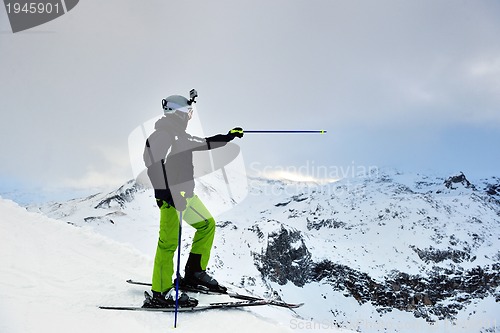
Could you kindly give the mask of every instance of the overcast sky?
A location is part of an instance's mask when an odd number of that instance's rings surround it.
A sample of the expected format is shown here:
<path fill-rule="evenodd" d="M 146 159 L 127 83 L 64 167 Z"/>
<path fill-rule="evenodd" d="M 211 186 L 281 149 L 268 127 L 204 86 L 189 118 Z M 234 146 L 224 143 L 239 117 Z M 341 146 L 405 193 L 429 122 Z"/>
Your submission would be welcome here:
<path fill-rule="evenodd" d="M 128 135 L 140 124 L 162 113 L 161 99 L 172 94 L 187 94 L 192 87 L 199 91 L 197 111 L 206 135 L 226 132 L 235 126 L 251 129 L 327 129 L 328 135 L 247 135 L 239 142 L 248 171 L 296 167 L 317 177 L 326 166 L 331 171 L 356 167 L 395 167 L 405 171 L 436 172 L 443 175 L 460 171 L 472 177 L 500 176 L 500 38 L 500 1 L 382 1 L 324 0 L 180 1 L 82 0 L 73 10 L 51 22 L 21 33 L 11 33 L 4 7 L 0 8 L 0 189 L 22 184 L 29 186 L 75 186 L 84 187 L 120 184 L 133 177 L 128 154 Z"/>

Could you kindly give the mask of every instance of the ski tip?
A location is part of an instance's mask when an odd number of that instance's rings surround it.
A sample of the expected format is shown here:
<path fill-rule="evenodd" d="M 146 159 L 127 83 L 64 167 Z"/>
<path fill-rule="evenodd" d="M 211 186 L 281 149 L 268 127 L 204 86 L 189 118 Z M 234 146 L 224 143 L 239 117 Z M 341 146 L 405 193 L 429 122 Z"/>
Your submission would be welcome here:
<path fill-rule="evenodd" d="M 151 286 L 151 283 L 141 282 L 130 279 L 129 279 L 125 281 L 127 282 L 127 283 L 135 285 L 147 286 Z"/>
<path fill-rule="evenodd" d="M 306 303 L 299 303 L 295 304 L 290 304 L 290 308 L 298 308 L 304 305 Z"/>

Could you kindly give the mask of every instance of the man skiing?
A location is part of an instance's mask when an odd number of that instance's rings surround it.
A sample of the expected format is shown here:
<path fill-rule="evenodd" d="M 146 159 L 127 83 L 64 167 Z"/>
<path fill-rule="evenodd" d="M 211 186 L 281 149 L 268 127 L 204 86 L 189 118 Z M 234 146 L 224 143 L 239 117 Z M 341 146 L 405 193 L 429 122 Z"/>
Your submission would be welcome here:
<path fill-rule="evenodd" d="M 226 288 L 218 284 L 216 280 L 207 274 L 206 270 L 209 259 L 215 232 L 215 221 L 200 199 L 194 193 L 194 181 L 193 152 L 213 149 L 225 146 L 230 141 L 236 137 L 243 138 L 243 129 L 234 127 L 228 134 L 220 134 L 205 138 L 196 137 L 186 133 L 187 124 L 191 118 L 197 92 L 193 89 L 190 93 L 190 99 L 179 95 L 170 96 L 162 100 L 164 115 L 155 125 L 155 130 L 146 141 L 143 158 L 147 168 L 147 172 L 153 186 L 157 205 L 160 209 L 160 230 L 154 265 L 152 281 L 152 294 L 151 307 L 175 307 L 174 286 L 172 279 L 174 271 L 174 253 L 178 244 L 178 236 L 180 224 L 179 217 L 181 211 L 183 220 L 196 229 L 191 249 L 185 268 L 184 285 L 196 287 L 201 286 L 212 291 L 226 292 Z M 196 306 L 198 301 L 183 293 L 178 298 L 179 307 L 189 307 Z"/>

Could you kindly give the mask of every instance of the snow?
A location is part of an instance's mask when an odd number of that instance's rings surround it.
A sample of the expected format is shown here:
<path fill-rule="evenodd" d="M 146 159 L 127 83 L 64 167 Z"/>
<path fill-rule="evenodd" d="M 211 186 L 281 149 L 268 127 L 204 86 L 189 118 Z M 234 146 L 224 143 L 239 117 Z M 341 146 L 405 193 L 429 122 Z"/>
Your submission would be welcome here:
<path fill-rule="evenodd" d="M 148 281 L 152 266 L 152 259 L 131 246 L 112 240 L 87 228 L 78 228 L 36 213 L 30 213 L 11 201 L 0 199 L 0 252 L 0 332 L 16 333 L 39 332 L 164 332 L 172 329 L 174 314 L 107 311 L 98 309 L 97 305 L 142 305 L 144 289 L 124 283 L 126 279 L 132 277 Z M 252 310 L 217 310 L 201 313 L 179 313 L 178 332 L 293 332 L 300 331 L 300 327 L 295 327 L 293 313 L 286 309 L 266 307 Z"/>
<path fill-rule="evenodd" d="M 217 311 L 212 313 L 182 314 L 193 320 L 181 320 L 181 329 L 194 329 L 204 321 L 210 322 L 210 329 L 220 324 L 229 330 L 235 320 L 274 331 L 336 331 L 338 326 L 362 332 L 477 332 L 484 331 L 495 332 L 500 306 L 493 296 L 477 299 L 460 311 L 455 320 L 439 320 L 432 325 L 412 313 L 393 309 L 382 313 L 379 308 L 369 303 L 360 304 L 350 295 L 334 290 L 327 283 L 309 282 L 301 288 L 290 282 L 283 286 L 262 278 L 254 257 L 268 247 L 271 235 L 282 229 L 301 232 L 302 238 L 291 243 L 289 248 L 298 249 L 304 241 L 314 262 L 327 260 L 367 274 L 375 281 L 383 282 L 395 272 L 424 276 L 434 267 L 466 271 L 479 266 L 487 266 L 499 261 L 500 231 L 496 206 L 486 200 L 483 192 L 456 184 L 454 189 L 447 189 L 443 184 L 445 179 L 435 176 L 383 172 L 375 176 L 344 179 L 327 185 L 250 178 L 248 198 L 227 212 L 223 208 L 227 203 L 221 193 L 225 183 L 197 183 L 197 192 L 210 210 L 225 212 L 216 217 L 218 225 L 209 270 L 218 280 L 259 295 L 275 290 L 285 301 L 306 303 L 294 311 L 267 307 L 242 311 Z M 0 234 L 0 249 L 15 254 L 13 262 L 1 267 L 16 267 L 7 272 L 1 271 L 2 294 L 4 280 L 16 287 L 16 275 L 45 261 L 55 276 L 57 295 L 72 299 L 67 289 L 73 287 L 72 278 L 83 286 L 75 291 L 80 296 L 71 305 L 80 315 L 70 312 L 66 317 L 74 317 L 77 323 L 81 313 L 93 313 L 80 326 L 85 327 L 102 316 L 112 325 L 114 318 L 136 318 L 136 325 L 147 325 L 147 331 L 169 328 L 174 320 L 170 314 L 104 313 L 95 310 L 96 305 L 141 305 L 143 289 L 126 285 L 123 281 L 129 278 L 146 281 L 150 279 L 158 229 L 158 211 L 150 190 L 140 190 L 122 207 L 114 202 L 109 208 L 95 208 L 101 201 L 114 196 L 117 192 L 97 194 L 87 198 L 28 209 L 59 219 L 53 220 L 15 208 L 27 223 L 22 228 L 32 231 L 19 234 L 14 223 L 3 228 L 16 231 L 17 241 L 3 243 L 4 231 Z M 471 257 L 460 262 L 449 260 L 427 264 L 417 253 L 418 249 L 448 250 L 461 251 Z M 31 254 L 18 243 L 31 242 L 38 251 L 44 248 L 47 253 L 32 262 L 33 266 L 23 264 Z M 22 289 L 3 297 L 21 304 L 27 303 L 29 292 Z M 188 253 L 193 228 L 183 227 L 183 253 Z M 41 300 L 64 314 L 63 301 L 57 302 L 46 294 Z M 2 201 L 0 216 L 13 216 L 13 212 L 4 213 L 4 206 L 14 204 Z M 92 258 L 115 264 L 101 268 Z M 39 236 L 61 246 L 54 248 L 41 241 Z M 57 236 L 43 235 L 50 227 Z M 26 325 L 20 316 L 14 323 Z M 17 318 L 22 309 L 7 318 Z M 45 281 L 34 273 L 34 281 Z M 187 256 L 182 256 L 182 267 Z M 0 317 L 9 312 L 0 311 Z M 65 265 L 70 272 L 62 270 Z M 11 278 L 3 279 L 9 273 Z"/>

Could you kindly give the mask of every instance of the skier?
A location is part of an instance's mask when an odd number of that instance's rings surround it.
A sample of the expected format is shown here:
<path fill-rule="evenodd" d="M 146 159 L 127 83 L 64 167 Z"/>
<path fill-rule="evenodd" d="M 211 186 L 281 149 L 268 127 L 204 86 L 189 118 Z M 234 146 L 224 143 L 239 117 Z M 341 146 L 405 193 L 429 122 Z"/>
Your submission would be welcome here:
<path fill-rule="evenodd" d="M 243 130 L 238 127 L 231 130 L 226 134 L 220 134 L 205 138 L 196 137 L 186 133 L 187 124 L 191 118 L 197 93 L 193 88 L 190 95 L 191 99 L 178 95 L 170 96 L 162 100 L 164 116 L 155 123 L 155 130 L 146 141 L 143 158 L 147 168 L 147 173 L 153 186 L 157 205 L 160 209 L 160 228 L 152 279 L 152 299 L 150 307 L 175 307 L 175 290 L 172 278 L 174 271 L 174 253 L 178 244 L 179 222 L 179 212 L 182 212 L 183 220 L 196 229 L 188 259 L 185 268 L 185 274 L 182 284 L 197 287 L 202 286 L 212 291 L 226 292 L 226 288 L 222 286 L 206 272 L 215 232 L 215 220 L 199 198 L 194 194 L 193 152 L 213 149 L 225 146 L 230 141 L 236 137 L 243 138 Z M 179 307 L 191 307 L 197 305 L 197 300 L 182 292 L 178 299 Z"/>

